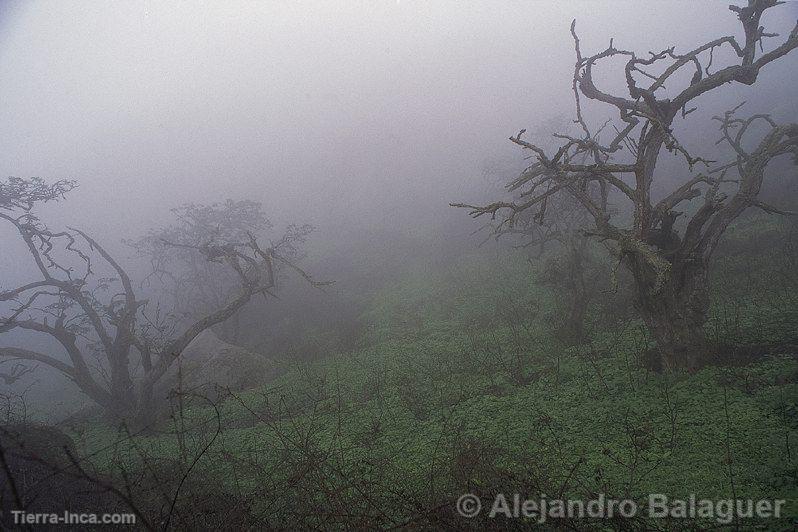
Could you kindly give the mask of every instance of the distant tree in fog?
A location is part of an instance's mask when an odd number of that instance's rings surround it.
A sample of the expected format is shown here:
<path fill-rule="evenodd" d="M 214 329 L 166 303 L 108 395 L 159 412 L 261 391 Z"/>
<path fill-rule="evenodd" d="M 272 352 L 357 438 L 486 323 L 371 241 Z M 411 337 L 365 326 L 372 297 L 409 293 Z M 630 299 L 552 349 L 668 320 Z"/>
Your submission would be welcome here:
<path fill-rule="evenodd" d="M 527 249 L 530 262 L 541 261 L 541 281 L 555 289 L 561 297 L 566 310 L 557 332 L 566 343 L 579 344 L 587 340 L 586 321 L 589 306 L 602 289 L 598 278 L 607 272 L 595 258 L 589 237 L 584 231 L 587 221 L 581 208 L 570 197 L 560 196 L 552 199 L 552 214 L 544 220 L 538 220 L 531 212 L 522 214 L 512 226 L 506 225 L 494 228 L 495 237 L 511 238 L 518 243 L 516 247 Z"/>
<path fill-rule="evenodd" d="M 15 228 L 27 250 L 37 279 L 10 289 L 0 289 L 0 333 L 19 329 L 49 336 L 60 344 L 67 357 L 20 348 L 0 347 L 0 358 L 42 363 L 60 371 L 112 416 L 142 428 L 151 423 L 158 398 L 154 397 L 155 386 L 194 338 L 202 332 L 230 318 L 256 296 L 267 296 L 276 284 L 276 270 L 280 268 L 296 273 L 315 286 L 326 284 L 315 281 L 293 262 L 306 232 L 292 228 L 275 243 L 263 247 L 250 229 L 266 227 L 258 205 L 248 202 L 229 202 L 221 206 L 188 206 L 176 211 L 185 218 L 178 225 L 150 234 L 164 236 L 163 242 L 148 249 L 164 254 L 163 260 L 156 263 L 159 273 L 191 284 L 201 282 L 200 278 L 188 282 L 186 264 L 199 268 L 201 261 L 211 262 L 217 270 L 225 275 L 228 297 L 208 301 L 204 313 L 184 320 L 175 319 L 171 313 L 161 312 L 146 300 L 138 297 L 130 276 L 105 248 L 83 231 L 71 228 L 61 231 L 52 231 L 32 212 L 38 204 L 60 199 L 76 185 L 64 180 L 49 185 L 42 180 L 12 178 L 0 184 L 0 218 Z"/>
<path fill-rule="evenodd" d="M 638 307 L 657 344 L 663 365 L 670 369 L 698 367 L 708 350 L 702 327 L 707 320 L 710 300 L 707 266 L 725 229 L 746 209 L 754 206 L 772 214 L 783 212 L 758 198 L 768 163 L 783 154 L 798 154 L 798 124 L 779 124 L 767 115 L 738 118 L 739 107 L 718 117 L 720 143 L 730 149 L 732 160 L 723 164 L 694 155 L 677 139 L 672 129 L 675 121 L 692 113 L 693 100 L 728 83 L 755 84 L 760 70 L 798 47 L 798 23 L 782 43 L 764 53 L 763 42 L 776 37 L 759 26 L 763 13 L 780 3 L 774 0 L 750 0 L 745 7 L 729 6 L 739 17 L 745 37 L 741 44 L 734 36 L 720 37 L 680 55 L 673 46 L 644 56 L 614 46 L 613 40 L 604 51 L 584 57 L 573 22 L 571 29 L 577 57 L 572 81 L 579 135 L 556 134 L 560 147 L 549 151 L 523 138 L 524 129 L 510 140 L 531 153 L 535 161 L 508 185 L 515 193 L 515 199 L 482 206 L 452 204 L 469 209 L 472 216 L 499 218 L 499 231 L 530 217 L 542 223 L 551 213 L 549 206 L 556 195 L 569 195 L 591 219 L 590 234 L 606 244 L 632 274 Z M 691 175 L 657 202 L 651 199 L 659 155 L 663 149 L 682 158 Z M 592 132 L 582 112 L 587 100 L 607 105 L 617 111 L 620 122 L 608 144 L 601 143 L 598 132 Z M 605 59 L 625 59 L 623 78 L 629 96 L 608 93 L 596 86 L 593 76 L 595 67 Z M 693 77 L 669 98 L 663 95 L 666 83 L 671 94 L 679 84 L 677 71 L 691 69 Z M 728 48 L 737 59 L 730 65 L 719 65 L 718 55 Z M 620 202 L 630 206 L 631 216 L 614 213 L 611 204 Z M 696 198 L 702 198 L 698 205 L 690 205 Z"/>
<path fill-rule="evenodd" d="M 137 240 L 127 242 L 140 256 L 148 260 L 151 270 L 143 282 L 143 286 L 164 295 L 161 302 L 175 319 L 183 321 L 197 318 L 224 304 L 238 288 L 239 280 L 236 272 L 223 262 L 207 259 L 199 250 L 204 247 L 233 242 L 248 242 L 251 235 L 260 236 L 273 227 L 259 203 L 249 200 L 236 201 L 229 199 L 224 202 L 207 205 L 188 204 L 172 209 L 175 221 L 165 226 L 152 230 Z M 309 225 L 290 225 L 278 240 L 270 243 L 269 248 L 287 261 L 298 261 L 302 255 L 302 246 L 314 228 Z M 222 324 L 222 336 L 231 341 L 238 337 L 239 312 Z M 284 267 L 280 262 L 273 265 L 277 275 Z"/>
<path fill-rule="evenodd" d="M 599 292 L 601 285 L 598 278 L 606 272 L 592 252 L 590 238 L 584 230 L 590 226 L 589 215 L 574 198 L 568 195 L 561 194 L 551 197 L 539 211 L 527 210 L 518 215 L 513 224 L 491 222 L 481 227 L 477 232 L 490 231 L 492 238 L 512 241 L 515 247 L 527 251 L 530 263 L 542 262 L 541 279 L 544 283 L 556 289 L 563 298 L 565 312 L 558 333 L 568 343 L 581 343 L 587 339 L 585 324 L 589 304 Z M 506 178 L 507 173 L 514 173 L 508 164 L 497 161 L 491 161 L 485 164 L 484 176 L 492 182 Z M 566 117 L 559 115 L 543 123 L 536 131 L 536 139 L 551 129 L 566 129 L 568 125 Z M 510 193 L 516 192 L 515 180 L 506 187 Z M 539 141 L 543 146 L 548 142 L 544 136 Z"/>

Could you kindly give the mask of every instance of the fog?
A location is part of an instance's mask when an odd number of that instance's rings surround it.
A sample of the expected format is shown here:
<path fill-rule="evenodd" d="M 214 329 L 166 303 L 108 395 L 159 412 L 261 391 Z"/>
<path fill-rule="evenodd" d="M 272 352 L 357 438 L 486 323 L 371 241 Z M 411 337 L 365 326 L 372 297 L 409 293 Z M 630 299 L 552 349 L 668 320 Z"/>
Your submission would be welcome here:
<path fill-rule="evenodd" d="M 192 1 L 0 1 L 0 495 L 0 528 L 11 527 L 11 513 L 129 512 L 141 530 L 382 529 L 498 529 L 509 521 L 479 514 L 494 494 L 629 497 L 644 505 L 645 493 L 790 501 L 788 530 L 798 516 L 795 446 L 798 436 L 798 224 L 798 124 L 798 2 L 751 0 L 734 14 L 724 1 Z M 553 528 L 705 529 L 741 520 L 656 521 L 652 516 L 602 523 L 569 516 Z M 743 26 L 761 11 L 764 35 L 747 42 Z M 601 104 L 590 84 L 621 98 Z M 36 177 L 66 188 L 57 199 Z M 640 121 L 623 134 L 619 114 Z M 601 54 L 593 69 L 575 58 Z M 631 52 L 654 63 L 628 63 Z"/>
<path fill-rule="evenodd" d="M 79 187 L 65 202 L 46 205 L 47 222 L 80 227 L 137 267 L 123 241 L 169 221 L 171 208 L 187 203 L 210 203 L 228 198 L 259 200 L 274 224 L 311 223 L 318 229 L 307 251 L 320 274 L 338 277 L 337 293 L 362 289 L 362 278 L 415 255 L 426 260 L 444 248 L 473 249 L 478 241 L 470 234 L 480 226 L 448 203 L 458 201 L 482 201 L 523 165 L 520 151 L 506 138 L 524 127 L 543 136 L 549 124 L 566 124 L 573 116 L 572 81 L 574 54 L 569 24 L 575 18 L 583 51 L 603 50 L 611 38 L 624 49 L 657 50 L 675 43 L 683 51 L 703 43 L 708 36 L 739 35 L 737 18 L 712 3 L 673 3 L 640 7 L 636 3 L 400 2 L 337 2 L 121 3 L 95 2 L 4 3 L 0 15 L 0 124 L 0 166 L 7 175 L 77 180 Z M 747 112 L 771 112 L 784 119 L 796 116 L 795 99 L 788 96 L 794 85 L 798 57 L 790 57 L 762 72 L 755 90 L 737 84 L 699 100 L 699 110 L 685 122 L 703 124 L 700 128 L 684 127 L 684 143 L 704 146 L 711 116 L 748 99 Z M 0 263 L 6 285 L 29 270 L 19 243 L 5 226 Z M 792 3 L 764 20 L 774 32 L 787 33 L 798 7 Z M 622 90 L 621 64 L 612 62 L 598 70 L 598 82 L 609 90 Z M 586 105 L 586 114 L 595 125 L 614 115 L 604 105 Z"/>
<path fill-rule="evenodd" d="M 505 137 L 560 113 L 572 117 L 570 86 L 574 58 L 569 23 L 575 17 L 585 50 L 603 50 L 610 37 L 628 49 L 653 50 L 674 42 L 683 50 L 701 43 L 706 36 L 737 33 L 734 15 L 719 16 L 716 4 L 674 3 L 637 8 L 637 3 L 423 2 L 392 2 L 126 3 L 91 2 L 5 3 L 0 36 L 1 123 L 0 164 L 7 175 L 77 179 L 81 187 L 62 208 L 74 225 L 87 228 L 105 241 L 134 236 L 163 219 L 168 208 L 186 202 L 211 202 L 223 196 L 257 198 L 276 221 L 304 221 L 319 226 L 321 238 L 357 233 L 377 224 L 423 232 L 431 221 L 463 215 L 446 206 L 479 185 L 483 161 L 514 157 L 518 152 Z M 794 57 L 763 73 L 763 85 L 794 75 Z M 768 21 L 768 27 L 783 33 L 793 17 Z"/>

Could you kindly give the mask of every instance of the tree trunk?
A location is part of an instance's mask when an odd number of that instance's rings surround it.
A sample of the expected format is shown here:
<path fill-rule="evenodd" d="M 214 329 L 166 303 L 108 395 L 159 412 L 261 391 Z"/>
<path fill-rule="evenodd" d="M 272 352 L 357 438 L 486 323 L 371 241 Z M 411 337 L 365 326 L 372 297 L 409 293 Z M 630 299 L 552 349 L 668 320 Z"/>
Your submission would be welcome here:
<path fill-rule="evenodd" d="M 111 422 L 117 424 L 125 424 L 130 431 L 135 433 L 142 432 L 147 432 L 151 430 L 157 420 L 157 409 L 152 387 L 140 386 L 136 391 L 133 397 L 127 401 L 115 400 L 109 404 L 103 405 L 105 409 L 105 417 Z"/>
<path fill-rule="evenodd" d="M 137 431 L 148 431 L 152 429 L 157 419 L 157 406 L 153 396 L 154 392 L 153 387 L 145 384 L 139 390 L 135 412 L 132 413 L 130 420 L 133 429 Z"/>
<path fill-rule="evenodd" d="M 587 237 L 577 236 L 570 242 L 569 279 L 572 291 L 569 311 L 567 319 L 567 325 L 572 341 L 576 344 L 584 343 L 586 337 L 584 327 L 585 318 L 590 297 L 585 275 L 588 249 L 587 244 Z"/>
<path fill-rule="evenodd" d="M 110 397 L 112 416 L 121 419 L 127 419 L 131 410 L 135 408 L 136 402 L 134 387 L 129 368 L 129 347 L 125 345 L 120 347 L 115 345 L 108 355 L 110 375 Z"/>
<path fill-rule="evenodd" d="M 694 371 L 706 363 L 708 356 L 708 347 L 703 329 L 708 317 L 709 305 L 709 290 L 706 264 L 702 261 L 694 261 L 673 259 L 671 271 L 658 284 L 655 272 L 642 260 L 632 261 L 629 265 L 635 280 L 637 305 L 643 319 L 655 341 L 662 369 L 669 371 L 678 370 Z"/>
<path fill-rule="evenodd" d="M 584 324 L 588 301 L 585 293 L 581 290 L 577 289 L 571 295 L 571 300 L 569 303 L 569 308 L 565 324 L 566 337 L 569 342 L 574 345 L 579 345 L 585 342 L 586 336 Z"/>
<path fill-rule="evenodd" d="M 587 238 L 583 236 L 574 236 L 564 243 L 564 252 L 560 260 L 550 261 L 544 271 L 544 281 L 554 287 L 560 293 L 568 295 L 564 299 L 564 308 L 562 317 L 557 320 L 557 334 L 559 338 L 569 345 L 578 345 L 586 342 L 585 320 L 589 304 L 592 298 L 593 293 L 586 276 L 589 260 L 588 255 Z"/>

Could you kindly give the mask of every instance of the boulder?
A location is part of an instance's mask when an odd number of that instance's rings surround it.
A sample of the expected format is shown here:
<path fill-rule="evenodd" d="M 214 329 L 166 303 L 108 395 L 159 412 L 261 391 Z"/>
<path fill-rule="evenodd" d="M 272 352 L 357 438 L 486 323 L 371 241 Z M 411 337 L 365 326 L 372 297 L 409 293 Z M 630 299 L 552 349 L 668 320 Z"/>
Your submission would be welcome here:
<path fill-rule="evenodd" d="M 76 468 L 75 461 L 79 460 L 73 441 L 65 434 L 55 427 L 39 424 L 21 422 L 0 426 L 0 447 L 4 463 L 0 470 L 0 529 L 20 529 L 19 525 L 14 523 L 12 511 L 21 510 L 31 513 L 62 514 L 66 511 L 78 513 L 112 511 L 120 504 L 109 495 L 104 478 L 90 476 L 82 466 Z"/>
<path fill-rule="evenodd" d="M 195 338 L 172 365 L 162 380 L 157 393 L 168 393 L 176 389 L 189 390 L 219 388 L 228 389 L 235 392 L 260 385 L 274 378 L 276 371 L 272 360 L 241 347 L 225 342 L 210 330 L 206 330 Z"/>

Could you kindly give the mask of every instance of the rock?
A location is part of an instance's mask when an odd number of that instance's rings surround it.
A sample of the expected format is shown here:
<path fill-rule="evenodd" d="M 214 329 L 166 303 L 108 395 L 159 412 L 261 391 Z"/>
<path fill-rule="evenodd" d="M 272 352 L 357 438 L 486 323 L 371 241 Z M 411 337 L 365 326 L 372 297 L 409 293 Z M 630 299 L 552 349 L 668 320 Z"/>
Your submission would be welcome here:
<path fill-rule="evenodd" d="M 10 530 L 20 528 L 14 524 L 12 510 L 23 510 L 29 513 L 62 514 L 66 511 L 78 513 L 110 511 L 117 507 L 118 501 L 113 501 L 105 487 L 106 481 L 98 477 L 90 477 L 73 462 L 78 459 L 74 443 L 68 436 L 55 427 L 30 423 L 16 423 L 0 426 L 0 441 L 5 467 L 0 468 L 0 528 Z"/>
<path fill-rule="evenodd" d="M 212 331 L 206 330 L 194 339 L 171 367 L 162 380 L 157 392 L 166 394 L 175 389 L 192 390 L 200 387 L 211 388 L 217 387 L 228 388 L 234 392 L 257 386 L 275 377 L 275 367 L 272 360 L 241 347 L 230 344 L 221 340 Z"/>
<path fill-rule="evenodd" d="M 51 426 L 29 423 L 14 423 L 0 427 L 0 443 L 6 456 L 6 461 L 15 460 L 41 461 L 59 467 L 64 467 L 72 465 L 70 457 L 77 456 L 75 446 L 70 437 L 56 428 Z"/>

